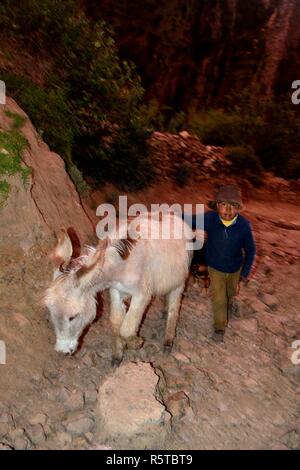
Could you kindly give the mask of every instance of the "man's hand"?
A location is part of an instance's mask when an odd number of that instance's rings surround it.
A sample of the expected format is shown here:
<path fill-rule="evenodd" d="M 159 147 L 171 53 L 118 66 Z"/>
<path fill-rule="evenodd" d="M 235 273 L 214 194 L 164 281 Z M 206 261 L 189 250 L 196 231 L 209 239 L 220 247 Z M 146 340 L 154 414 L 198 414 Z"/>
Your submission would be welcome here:
<path fill-rule="evenodd" d="M 249 284 L 249 279 L 247 277 L 241 276 L 240 275 L 239 282 L 239 283 L 243 285 L 243 286 L 247 286 L 248 282 Z"/>

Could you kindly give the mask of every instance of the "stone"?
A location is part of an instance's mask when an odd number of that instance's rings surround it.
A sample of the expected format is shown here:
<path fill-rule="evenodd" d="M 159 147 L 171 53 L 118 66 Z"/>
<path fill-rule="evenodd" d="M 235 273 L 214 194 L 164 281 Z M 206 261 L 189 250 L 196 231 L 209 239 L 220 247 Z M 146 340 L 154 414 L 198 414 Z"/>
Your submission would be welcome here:
<path fill-rule="evenodd" d="M 255 313 L 259 314 L 262 312 L 267 312 L 268 310 L 268 308 L 265 303 L 264 303 L 260 300 L 256 298 L 253 298 L 251 301 L 250 306 L 253 310 Z"/>
<path fill-rule="evenodd" d="M 2 443 L 0 443 L 0 451 L 5 450 L 13 450 L 12 447 L 11 448 L 8 444 Z"/>
<path fill-rule="evenodd" d="M 66 408 L 69 410 L 73 411 L 82 410 L 84 406 L 84 402 L 83 393 L 79 391 L 73 390 L 75 391 L 70 392 L 68 396 L 68 398 L 65 404 Z"/>
<path fill-rule="evenodd" d="M 72 441 L 72 437 L 69 433 L 65 432 L 58 432 L 57 435 L 58 440 L 63 444 L 70 444 Z"/>
<path fill-rule="evenodd" d="M 257 333 L 258 329 L 258 325 L 257 320 L 253 318 L 248 318 L 250 319 L 231 320 L 231 324 L 234 329 L 238 331 L 246 331 L 250 333 Z"/>
<path fill-rule="evenodd" d="M 16 450 L 25 450 L 29 448 L 30 446 L 28 439 L 25 437 L 17 437 L 13 442 L 13 448 Z"/>
<path fill-rule="evenodd" d="M 98 393 L 97 390 L 87 390 L 84 395 L 84 397 L 86 404 L 88 404 L 96 402 L 97 400 Z"/>
<path fill-rule="evenodd" d="M 35 425 L 31 425 L 31 426 L 26 428 L 26 433 L 33 444 L 36 445 L 40 444 L 45 441 L 46 438 L 45 433 L 43 428 L 40 424 L 36 424 Z"/>
<path fill-rule="evenodd" d="M 14 430 L 9 433 L 9 439 L 13 441 L 13 443 L 16 439 L 24 436 L 24 429 L 20 428 Z"/>
<path fill-rule="evenodd" d="M 300 435 L 294 430 L 293 430 L 284 435 L 283 439 L 282 437 L 282 442 L 290 449 L 295 450 L 300 448 Z"/>
<path fill-rule="evenodd" d="M 12 317 L 13 319 L 17 324 L 20 328 L 23 328 L 27 326 L 30 326 L 30 323 L 28 319 L 24 316 L 18 313 L 14 313 Z"/>
<path fill-rule="evenodd" d="M 190 362 L 190 359 L 184 354 L 179 352 L 175 352 L 172 354 L 175 359 L 179 362 L 188 363 Z"/>
<path fill-rule="evenodd" d="M 9 424 L 5 422 L 0 422 L 0 437 L 6 436 L 5 435 L 9 433 L 10 428 Z"/>
<path fill-rule="evenodd" d="M 279 317 L 275 316 L 272 314 L 265 312 L 260 312 L 260 313 L 257 317 L 259 324 L 260 327 L 262 327 L 271 332 L 275 335 L 279 336 L 283 334 L 284 330 L 283 325 Z"/>
<path fill-rule="evenodd" d="M 171 414 L 173 418 L 178 419 L 182 418 L 185 414 L 186 416 L 187 408 L 191 406 L 190 405 L 189 399 L 187 395 L 182 391 L 178 392 L 168 396 L 165 402 L 166 407 L 167 409 Z"/>
<path fill-rule="evenodd" d="M 135 448 L 152 448 L 157 445 L 161 446 L 170 428 L 170 414 L 166 411 L 164 406 L 155 398 L 156 389 L 158 381 L 158 377 L 149 363 L 137 363 L 129 362 L 121 366 L 106 378 L 99 388 L 98 401 L 98 411 L 101 422 L 101 427 L 109 436 L 117 438 L 123 442 L 130 440 L 135 443 Z"/>
<path fill-rule="evenodd" d="M 29 419 L 29 423 L 33 425 L 35 425 L 39 424 L 43 426 L 46 424 L 48 418 L 45 414 L 41 413 L 39 413 L 33 416 L 33 417 Z"/>
<path fill-rule="evenodd" d="M 184 130 L 180 132 L 179 133 L 179 134 L 182 138 L 187 139 L 191 137 L 191 136 L 188 131 Z"/>
<path fill-rule="evenodd" d="M 69 418 L 65 424 L 66 429 L 68 433 L 69 433 L 73 436 L 78 436 L 82 434 L 84 434 L 91 431 L 94 427 L 94 423 L 93 419 L 82 414 L 83 415 L 78 415 L 77 417 L 73 416 Z"/>
<path fill-rule="evenodd" d="M 274 296 L 270 294 L 266 293 L 263 293 L 262 295 L 262 299 L 261 299 L 263 303 L 267 305 L 271 310 L 275 310 L 277 308 L 278 304 L 278 299 Z"/>

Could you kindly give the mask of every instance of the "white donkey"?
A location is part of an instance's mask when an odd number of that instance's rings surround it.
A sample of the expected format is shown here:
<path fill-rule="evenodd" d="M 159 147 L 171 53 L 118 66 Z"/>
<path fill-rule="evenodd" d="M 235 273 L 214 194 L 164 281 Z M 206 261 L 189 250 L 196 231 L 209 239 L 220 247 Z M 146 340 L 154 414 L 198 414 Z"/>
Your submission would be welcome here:
<path fill-rule="evenodd" d="M 193 237 L 191 229 L 178 215 L 164 214 L 161 221 L 146 213 L 132 220 L 127 226 L 120 224 L 118 240 L 115 233 L 110 233 L 108 238 L 101 240 L 96 248 L 88 248 L 88 253 L 72 260 L 73 246 L 67 231 L 61 228 L 58 240 L 51 257 L 55 267 L 53 280 L 44 297 L 45 303 L 50 312 L 56 335 L 55 351 L 72 354 L 76 351 L 79 339 L 85 327 L 93 321 L 96 315 L 96 293 L 109 288 L 110 297 L 110 319 L 115 338 L 113 350 L 113 365 L 121 362 L 125 347 L 138 349 L 143 345 L 143 339 L 137 336 L 143 314 L 153 295 L 166 295 L 167 321 L 164 344 L 166 350 L 170 350 L 172 346 L 179 314 L 181 299 L 188 273 L 192 254 L 189 244 Z M 161 234 L 167 233 L 171 226 L 170 239 L 162 239 Z M 139 234 L 139 238 L 131 238 L 132 227 Z M 127 298 L 131 298 L 128 312 L 123 301 Z M 180 239 L 174 237 L 174 233 L 182 234 Z M 151 218 L 151 234 L 149 238 L 149 222 Z M 157 237 L 153 239 L 153 229 Z"/>

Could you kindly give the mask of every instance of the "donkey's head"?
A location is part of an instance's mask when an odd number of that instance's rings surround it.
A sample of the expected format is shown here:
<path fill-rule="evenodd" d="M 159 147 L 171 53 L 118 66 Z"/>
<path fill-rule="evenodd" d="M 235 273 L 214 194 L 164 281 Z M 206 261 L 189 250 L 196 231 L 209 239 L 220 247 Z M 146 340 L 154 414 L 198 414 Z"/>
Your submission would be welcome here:
<path fill-rule="evenodd" d="M 71 354 L 75 352 L 78 346 L 78 341 L 85 327 L 93 321 L 96 315 L 96 302 L 95 295 L 98 290 L 102 290 L 106 287 L 103 270 L 105 253 L 107 241 L 101 241 L 96 249 L 92 248 L 88 248 L 87 254 L 80 256 L 80 246 L 78 238 L 74 232 L 70 230 L 61 229 L 57 241 L 56 245 L 50 257 L 54 265 L 53 281 L 45 293 L 44 300 L 49 311 L 56 335 L 56 343 L 55 347 L 56 351 L 67 354 Z"/>

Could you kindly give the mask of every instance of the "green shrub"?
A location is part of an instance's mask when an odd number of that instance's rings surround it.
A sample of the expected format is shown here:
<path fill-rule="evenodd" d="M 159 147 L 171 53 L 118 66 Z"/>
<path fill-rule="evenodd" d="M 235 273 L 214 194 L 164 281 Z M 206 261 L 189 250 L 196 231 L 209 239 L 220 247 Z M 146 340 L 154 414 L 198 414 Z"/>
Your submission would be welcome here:
<path fill-rule="evenodd" d="M 71 152 L 75 129 L 75 123 L 70 110 L 68 102 L 63 89 L 44 89 L 34 83 L 26 77 L 5 72 L 1 72 L 1 78 L 6 82 L 7 93 L 13 97 L 29 116 L 42 138 L 47 142 L 51 149 L 59 153 L 67 162 Z"/>
<path fill-rule="evenodd" d="M 22 166 L 22 156 L 23 152 L 28 145 L 26 138 L 16 130 L 13 128 L 12 130 L 7 132 L 1 131 L 0 134 L 0 203 L 3 204 L 6 200 L 9 194 L 10 186 L 5 177 L 16 175 L 18 173 L 20 174 L 23 184 L 26 184 L 31 171 L 30 168 Z"/>
<path fill-rule="evenodd" d="M 279 176 L 297 177 L 297 173 L 293 174 L 291 169 L 296 169 L 297 163 L 288 163 L 295 160 L 294 155 L 299 154 L 299 148 L 300 118 L 291 107 L 290 102 L 284 101 L 273 102 L 269 100 L 259 100 L 251 96 L 245 89 L 240 95 L 235 95 L 231 99 L 227 98 L 226 109 L 209 109 L 196 114 L 191 118 L 188 126 L 191 131 L 197 135 L 204 144 L 226 146 L 237 146 L 245 148 L 252 147 L 263 168 L 272 171 Z M 256 168 L 258 163 L 249 155 L 248 157 Z M 241 155 L 239 164 L 244 165 Z"/>
<path fill-rule="evenodd" d="M 113 36 L 113 31 L 102 21 L 94 23 L 87 18 L 75 0 L 60 2 L 56 0 L 24 0 L 13 3 L 3 0 L 0 9 L 2 16 L 0 23 L 4 32 L 26 42 L 30 51 L 46 50 L 54 64 L 42 88 L 26 78 L 7 73 L 1 74 L 1 78 L 6 82 L 8 91 L 26 111 L 38 131 L 51 148 L 61 154 L 66 161 L 68 169 L 75 175 L 74 180 L 78 181 L 78 173 L 74 169 L 74 164 L 86 175 L 97 176 L 98 181 L 110 180 L 127 187 L 139 185 L 149 179 L 144 174 L 151 165 L 146 141 L 147 133 L 146 120 L 141 107 L 143 94 L 141 82 L 133 64 L 120 60 Z M 120 168 L 124 171 L 123 180 L 120 176 Z M 116 133 L 116 127 L 122 131 Z"/>
<path fill-rule="evenodd" d="M 147 144 L 148 133 L 140 126 L 131 124 L 121 129 L 111 148 L 108 153 L 110 158 L 107 162 L 107 170 L 109 174 L 109 179 L 120 188 L 127 191 L 132 190 L 139 190 L 149 185 L 153 180 L 155 175 L 155 171 L 152 163 L 150 149 Z"/>
<path fill-rule="evenodd" d="M 244 176 L 248 178 L 254 185 L 259 185 L 261 181 L 261 175 L 263 168 L 259 158 L 255 155 L 254 150 L 251 146 L 237 146 L 233 147 L 226 147 L 226 157 L 230 160 L 232 164 L 231 169 L 235 174 Z"/>

